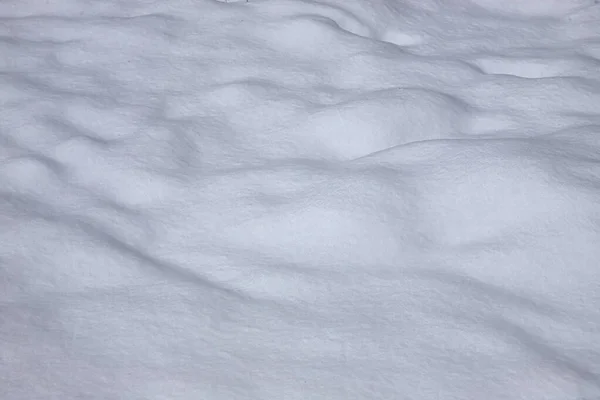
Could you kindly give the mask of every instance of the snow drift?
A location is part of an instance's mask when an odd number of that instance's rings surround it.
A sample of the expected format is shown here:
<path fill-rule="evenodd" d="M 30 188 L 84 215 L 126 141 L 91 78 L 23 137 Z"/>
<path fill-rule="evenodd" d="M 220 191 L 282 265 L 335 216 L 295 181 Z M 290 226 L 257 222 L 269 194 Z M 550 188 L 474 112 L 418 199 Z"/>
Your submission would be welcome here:
<path fill-rule="evenodd" d="M 38 2 L 9 0 L 0 4 L 0 338 L 0 397 L 7 400 L 62 399 L 385 399 L 594 400 L 600 398 L 600 8 L 594 1 L 475 1 L 261 0 L 220 2 L 207 0 Z"/>

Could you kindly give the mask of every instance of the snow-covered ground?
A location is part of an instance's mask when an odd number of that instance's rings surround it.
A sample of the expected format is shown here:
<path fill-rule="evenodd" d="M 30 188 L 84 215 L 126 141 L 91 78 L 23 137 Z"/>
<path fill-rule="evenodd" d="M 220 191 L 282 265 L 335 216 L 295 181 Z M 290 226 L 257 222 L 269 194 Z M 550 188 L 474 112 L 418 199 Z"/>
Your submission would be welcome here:
<path fill-rule="evenodd" d="M 592 0 L 157 0 L 2 0 L 0 7 L 0 394 L 1 400 L 403 400 L 600 400 L 600 4 Z"/>

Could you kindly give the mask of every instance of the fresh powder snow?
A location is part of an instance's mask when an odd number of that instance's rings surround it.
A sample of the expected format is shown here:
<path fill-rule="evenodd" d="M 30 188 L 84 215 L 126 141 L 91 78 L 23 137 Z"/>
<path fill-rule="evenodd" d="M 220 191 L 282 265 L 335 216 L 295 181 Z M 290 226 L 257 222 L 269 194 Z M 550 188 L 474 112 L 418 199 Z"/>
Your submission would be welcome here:
<path fill-rule="evenodd" d="M 600 400 L 600 3 L 592 0 L 99 0 L 2 0 L 0 12 L 0 400 Z"/>

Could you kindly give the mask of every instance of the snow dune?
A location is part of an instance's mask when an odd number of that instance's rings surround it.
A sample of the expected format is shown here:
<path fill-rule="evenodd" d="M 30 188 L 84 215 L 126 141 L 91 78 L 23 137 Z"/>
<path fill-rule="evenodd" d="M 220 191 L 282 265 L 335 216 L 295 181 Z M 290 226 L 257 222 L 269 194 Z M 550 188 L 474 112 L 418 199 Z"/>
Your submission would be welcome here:
<path fill-rule="evenodd" d="M 318 400 L 377 399 L 600 400 L 600 3 L 583 0 L 267 0 L 65 1 L 5 0 L 0 7 L 0 398 L 8 400 L 95 399 Z"/>

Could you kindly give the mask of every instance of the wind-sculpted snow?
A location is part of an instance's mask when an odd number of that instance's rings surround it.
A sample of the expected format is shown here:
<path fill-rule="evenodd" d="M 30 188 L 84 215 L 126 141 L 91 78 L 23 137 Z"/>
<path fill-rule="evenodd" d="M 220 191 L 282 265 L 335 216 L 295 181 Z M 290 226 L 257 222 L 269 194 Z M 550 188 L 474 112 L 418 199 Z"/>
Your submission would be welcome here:
<path fill-rule="evenodd" d="M 80 0 L 49 2 L 11 0 L 0 3 L 0 396 L 8 400 L 90 399 L 325 400 L 379 399 L 600 400 L 600 32 L 600 5 L 593 1 L 390 0 L 110 1 L 96 2 Z"/>

